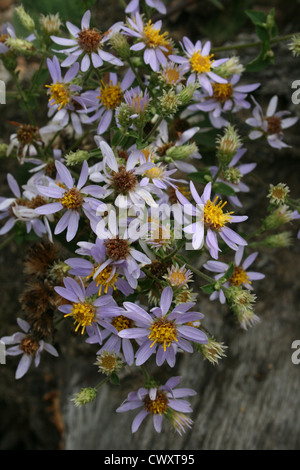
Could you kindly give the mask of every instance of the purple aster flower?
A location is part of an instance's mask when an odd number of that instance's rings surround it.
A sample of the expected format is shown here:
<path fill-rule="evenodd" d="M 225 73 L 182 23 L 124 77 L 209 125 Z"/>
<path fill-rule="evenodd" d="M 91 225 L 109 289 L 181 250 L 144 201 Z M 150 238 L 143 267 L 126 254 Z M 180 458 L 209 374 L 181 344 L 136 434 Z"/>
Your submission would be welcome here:
<path fill-rule="evenodd" d="M 97 135 L 102 135 L 109 127 L 113 119 L 116 108 L 120 105 L 123 99 L 124 93 L 132 84 L 135 78 L 135 76 L 131 69 L 128 69 L 121 82 L 118 81 L 118 77 L 116 73 L 110 72 L 108 83 L 102 82 L 99 90 L 89 91 L 83 94 L 83 98 L 88 100 L 85 112 L 88 114 L 93 113 L 93 115 L 87 119 L 86 123 L 91 123 L 99 120 L 97 131 Z"/>
<path fill-rule="evenodd" d="M 146 25 L 143 20 L 142 16 L 138 13 L 136 13 L 133 18 L 127 18 L 129 27 L 123 27 L 123 32 L 130 37 L 136 38 L 137 42 L 130 49 L 134 51 L 139 51 L 143 50 L 143 57 L 145 64 L 149 65 L 153 71 L 158 72 L 161 65 L 164 66 L 167 64 L 167 58 L 173 47 L 167 33 L 161 33 L 162 21 L 160 20 L 152 24 L 150 19 Z"/>
<path fill-rule="evenodd" d="M 61 183 L 56 183 L 49 179 L 49 186 L 36 185 L 41 194 L 55 200 L 36 209 L 36 213 L 44 215 L 53 214 L 63 210 L 65 211 L 56 226 L 54 233 L 58 234 L 67 229 L 66 239 L 69 241 L 73 239 L 77 233 L 81 209 L 88 218 L 91 216 L 91 205 L 95 202 L 101 204 L 93 198 L 98 198 L 103 195 L 103 191 L 100 186 L 92 185 L 84 186 L 88 177 L 88 163 L 84 161 L 78 181 L 77 186 L 74 185 L 73 178 L 70 172 L 65 165 L 58 161 L 54 161 Z M 89 197 L 89 195 L 94 197 Z"/>
<path fill-rule="evenodd" d="M 93 275 L 93 279 L 101 278 L 104 269 L 109 269 L 109 272 L 115 272 L 116 268 L 124 274 L 130 286 L 134 289 L 137 287 L 137 281 L 142 275 L 140 266 L 150 264 L 151 260 L 142 252 L 134 248 L 134 243 L 144 234 L 136 230 L 133 222 L 133 227 L 128 227 L 124 229 L 122 220 L 117 221 L 115 210 L 110 210 L 108 216 L 108 228 L 104 219 L 97 224 L 96 231 L 97 237 L 103 242 L 102 247 L 102 254 L 105 249 L 105 258 L 102 257 L 102 263 L 98 266 Z M 97 246 L 101 245 L 100 240 Z M 118 221 L 120 225 L 118 228 Z"/>
<path fill-rule="evenodd" d="M 69 47 L 55 52 L 63 53 L 67 55 L 66 59 L 62 63 L 62 67 L 68 67 L 81 59 L 81 63 L 80 68 L 82 72 L 86 72 L 90 68 L 91 64 L 95 68 L 102 66 L 104 61 L 113 65 L 122 66 L 123 62 L 112 54 L 103 50 L 104 43 L 109 39 L 112 34 L 120 29 L 123 24 L 119 22 L 112 26 L 109 31 L 102 33 L 94 28 L 90 28 L 91 13 L 88 9 L 84 14 L 81 21 L 81 29 L 74 25 L 68 21 L 66 23 L 67 29 L 73 38 L 62 38 L 55 36 L 51 36 L 51 38 L 56 44 Z"/>
<path fill-rule="evenodd" d="M 0 54 L 5 54 L 8 52 L 9 48 L 5 43 L 5 40 L 10 37 L 12 38 L 16 38 L 16 36 L 14 28 L 12 24 L 10 23 L 6 23 L 2 26 L 1 31 L 1 35 L 0 50 Z"/>
<path fill-rule="evenodd" d="M 153 424 L 156 431 L 161 432 L 163 420 L 164 416 L 180 435 L 184 432 L 186 427 L 191 428 L 193 421 L 185 415 L 191 413 L 192 409 L 188 401 L 181 399 L 185 397 L 197 395 L 194 390 L 187 388 L 176 388 L 181 381 L 181 377 L 171 377 L 164 385 L 160 386 L 157 385 L 150 388 L 141 388 L 136 392 L 130 392 L 128 396 L 121 406 L 115 411 L 119 413 L 135 409 L 142 408 L 142 410 L 137 414 L 132 423 L 132 433 L 136 432 L 145 418 L 149 415 L 153 415 Z"/>
<path fill-rule="evenodd" d="M 253 263 L 257 257 L 258 252 L 253 253 L 248 256 L 243 260 L 244 252 L 244 247 L 241 246 L 235 253 L 234 264 L 234 271 L 230 279 L 223 284 L 224 287 L 229 287 L 233 285 L 237 287 L 243 286 L 245 288 L 249 290 L 253 290 L 252 281 L 257 280 L 264 279 L 265 275 L 261 273 L 252 271 L 248 271 L 248 269 Z M 223 277 L 229 268 L 229 264 L 222 262 L 213 260 L 209 260 L 202 266 L 212 272 L 218 273 L 215 277 L 216 281 L 217 280 Z M 210 297 L 210 300 L 215 300 L 217 297 L 223 305 L 226 301 L 226 298 L 222 289 L 220 289 L 219 292 L 215 291 Z"/>
<path fill-rule="evenodd" d="M 243 176 L 251 172 L 256 167 L 257 163 L 249 163 L 239 164 L 240 159 L 245 153 L 248 150 L 240 147 L 235 155 L 229 164 L 227 169 L 223 171 L 219 177 L 218 176 L 216 182 L 224 182 L 226 185 L 231 187 L 237 194 L 240 192 L 249 192 L 250 188 L 242 181 Z M 238 207 L 242 207 L 242 204 L 239 199 L 237 195 L 232 196 L 228 196 L 228 200 L 231 205 Z M 213 165 L 210 169 L 213 178 L 217 173 L 219 168 Z"/>
<path fill-rule="evenodd" d="M 289 117 L 282 119 L 285 116 L 290 115 L 290 111 L 276 111 L 278 103 L 278 98 L 276 95 L 271 98 L 267 108 L 266 113 L 264 113 L 261 107 L 256 100 L 252 97 L 255 104 L 253 111 L 253 117 L 247 119 L 246 123 L 256 129 L 249 133 L 249 137 L 252 141 L 265 135 L 270 146 L 279 149 L 289 147 L 283 140 L 284 137 L 283 130 L 292 126 L 298 121 L 298 117 Z"/>
<path fill-rule="evenodd" d="M 130 118 L 133 119 L 143 114 L 147 109 L 149 104 L 150 98 L 148 90 L 142 91 L 139 86 L 128 90 L 124 94 L 124 98 L 127 105 L 131 113 Z"/>
<path fill-rule="evenodd" d="M 113 312 L 116 316 L 121 309 L 117 305 L 111 295 L 105 295 L 95 299 L 96 290 L 95 285 L 90 284 L 86 289 L 81 279 L 79 277 L 79 283 L 69 276 L 63 280 L 65 287 L 58 286 L 54 289 L 59 295 L 68 301 L 67 304 L 58 306 L 58 310 L 64 313 L 64 317 L 73 317 L 76 333 L 81 327 L 81 335 L 86 331 L 89 335 L 98 337 L 100 344 L 102 343 L 101 332 L 99 326 L 99 320 L 103 312 Z"/>
<path fill-rule="evenodd" d="M 80 99 L 78 96 L 78 92 L 81 91 L 81 87 L 77 85 L 71 83 L 73 79 L 77 76 L 79 69 L 79 63 L 74 63 L 66 73 L 64 77 L 62 77 L 61 67 L 58 59 L 55 55 L 52 61 L 48 57 L 47 62 L 48 67 L 52 80 L 52 85 L 46 85 L 47 88 L 49 88 L 48 93 L 50 95 L 49 100 L 49 105 L 52 106 L 56 105 L 57 110 L 62 110 L 60 109 L 66 108 L 70 110 L 74 110 L 74 105 L 71 103 L 77 102 L 81 105 Z"/>
<path fill-rule="evenodd" d="M 164 14 L 168 13 L 167 12 L 166 7 L 163 2 L 162 0 L 145 0 L 145 3 L 150 7 L 156 9 L 159 13 Z M 125 9 L 125 13 L 133 15 L 140 12 L 140 0 L 131 0 Z"/>
<path fill-rule="evenodd" d="M 186 56 L 170 55 L 169 59 L 176 63 L 181 64 L 185 72 L 191 72 L 186 84 L 194 83 L 198 81 L 203 89 L 211 96 L 213 95 L 213 89 L 212 82 L 222 84 L 227 83 L 227 80 L 221 77 L 211 70 L 216 67 L 217 67 L 227 61 L 227 58 L 216 60 L 213 59 L 213 54 L 210 53 L 211 47 L 210 41 L 207 41 L 202 48 L 202 43 L 198 40 L 194 45 L 189 38 L 184 37 L 181 46 L 185 55 Z"/>
<path fill-rule="evenodd" d="M 132 150 L 125 164 L 121 166 L 110 146 L 104 141 L 100 141 L 99 143 L 103 158 L 103 171 L 90 176 L 91 181 L 104 182 L 105 197 L 114 194 L 116 198 L 114 204 L 119 208 L 142 207 L 146 204 L 150 206 L 158 206 L 151 195 L 146 186 L 141 186 L 139 179 L 142 174 L 147 170 L 153 167 L 153 162 L 148 162 L 140 164 L 144 157 L 141 151 Z"/>
<path fill-rule="evenodd" d="M 9 218 L 0 230 L 0 235 L 4 235 L 10 231 L 18 221 L 25 223 L 27 233 L 33 230 L 38 237 L 41 237 L 47 233 L 50 240 L 52 241 L 52 235 L 47 216 L 43 217 L 43 222 L 40 217 L 36 212 L 35 209 L 40 206 L 44 205 L 47 201 L 46 199 L 40 196 L 35 184 L 28 180 L 25 191 L 22 192 L 15 178 L 11 174 L 7 174 L 7 179 L 8 185 L 14 196 L 11 198 L 3 198 L 0 203 L 0 220 L 7 218 Z"/>
<path fill-rule="evenodd" d="M 112 294 L 114 290 L 118 290 L 127 296 L 134 292 L 126 279 L 126 269 L 124 272 L 124 261 L 129 254 L 130 250 L 127 245 L 127 241 L 116 238 L 114 248 L 111 240 L 104 240 L 97 238 L 95 243 L 87 242 L 78 242 L 79 249 L 75 253 L 88 257 L 90 259 L 80 258 L 69 258 L 64 262 L 72 268 L 68 271 L 72 275 L 79 276 L 87 278 L 87 280 L 91 279 L 98 291 L 99 296 L 103 293 Z M 113 258 L 108 257 L 109 253 Z"/>
<path fill-rule="evenodd" d="M 140 346 L 136 353 L 136 365 L 140 365 L 146 362 L 152 354 L 156 354 L 156 365 L 161 366 L 166 360 L 170 367 L 174 367 L 176 360 L 176 354 L 179 349 L 191 353 L 193 352 L 192 342 L 203 344 L 209 342 L 204 332 L 193 326 L 189 326 L 190 322 L 194 322 L 201 319 L 205 316 L 200 312 L 188 311 L 196 304 L 191 302 L 177 305 L 170 311 L 173 298 L 173 289 L 167 286 L 162 293 L 159 307 L 156 307 L 151 310 L 151 314 L 147 313 L 144 309 L 131 302 L 124 302 L 123 305 L 126 310 L 123 315 L 136 322 L 136 327 L 120 331 L 119 336 L 123 338 L 132 339 L 136 339 Z"/>
<path fill-rule="evenodd" d="M 195 103 L 189 106 L 187 110 L 194 111 L 201 111 L 208 112 L 211 123 L 215 128 L 220 128 L 229 124 L 227 120 L 222 117 L 222 113 L 231 112 L 235 113 L 243 109 L 249 109 L 251 106 L 247 99 L 247 94 L 257 89 L 260 85 L 260 83 L 256 83 L 247 85 L 239 85 L 238 82 L 240 81 L 241 75 L 233 75 L 228 81 L 227 83 L 212 83 L 213 93 L 211 96 L 207 92 L 203 92 L 196 90 L 194 94 L 194 99 Z"/>
<path fill-rule="evenodd" d="M 22 355 L 16 370 L 15 376 L 16 380 L 22 378 L 28 371 L 33 361 L 36 368 L 40 364 L 41 354 L 44 350 L 56 357 L 58 356 L 57 350 L 50 344 L 42 340 L 35 337 L 30 330 L 30 324 L 26 321 L 19 318 L 18 317 L 17 322 L 22 331 L 14 333 L 12 336 L 1 337 L 1 341 L 7 345 L 15 345 L 6 349 L 6 354 L 13 356 Z"/>
<path fill-rule="evenodd" d="M 232 249 L 236 251 L 238 247 L 247 245 L 247 242 L 239 235 L 226 225 L 229 223 L 238 223 L 246 220 L 248 216 L 234 216 L 232 212 L 224 212 L 223 208 L 227 202 L 218 201 L 218 196 L 211 200 L 212 183 L 210 181 L 205 187 L 201 198 L 191 180 L 190 185 L 191 194 L 196 204 L 196 207 L 189 201 L 178 190 L 176 193 L 178 200 L 184 207 L 185 215 L 196 216 L 197 221 L 185 226 L 184 231 L 188 234 L 192 234 L 192 244 L 194 249 L 200 249 L 205 242 L 210 254 L 214 259 L 218 259 L 218 252 L 221 251 L 218 244 L 218 235 Z"/>

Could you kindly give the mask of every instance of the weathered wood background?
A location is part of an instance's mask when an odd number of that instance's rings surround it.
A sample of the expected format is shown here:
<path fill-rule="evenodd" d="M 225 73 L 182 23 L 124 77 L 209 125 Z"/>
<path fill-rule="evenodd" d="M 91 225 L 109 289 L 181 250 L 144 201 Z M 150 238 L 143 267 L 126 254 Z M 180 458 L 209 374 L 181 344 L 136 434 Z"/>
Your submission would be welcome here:
<path fill-rule="evenodd" d="M 75 408 L 69 399 L 82 387 L 94 385 L 100 380 L 93 365 L 94 353 L 74 335 L 69 336 L 69 328 L 60 335 L 60 358 L 43 357 L 40 368 L 32 371 L 19 382 L 14 381 L 15 360 L 9 357 L 6 365 L 0 365 L 0 450 L 45 449 L 87 450 L 94 449 L 129 450 L 138 449 L 159 450 L 186 449 L 198 450 L 300 449 L 300 365 L 294 365 L 291 360 L 293 340 L 300 339 L 300 313 L 299 309 L 300 283 L 300 241 L 295 240 L 295 244 L 287 249 L 261 251 L 254 269 L 266 273 L 266 279 L 256 283 L 257 304 L 256 312 L 262 321 L 246 332 L 237 326 L 230 312 L 216 302 L 212 303 L 199 291 L 199 308 L 205 315 L 204 324 L 217 338 L 228 346 L 227 355 L 217 366 L 213 366 L 198 355 L 182 355 L 173 370 L 167 367 L 159 371 L 162 381 L 172 375 L 181 375 L 183 384 L 196 390 L 198 394 L 192 400 L 194 426 L 181 438 L 165 425 L 161 434 L 155 433 L 150 419 L 145 421 L 136 435 L 130 433 L 131 422 L 136 412 L 117 414 L 115 410 L 130 392 L 143 384 L 139 370 L 124 371 L 120 386 L 105 385 L 94 403 L 84 408 Z M 257 228 L 258 220 L 264 216 L 266 188 L 263 184 L 285 182 L 292 188 L 292 197 L 299 197 L 300 153 L 300 127 L 298 123 L 287 134 L 286 139 L 294 148 L 278 152 L 263 144 L 252 144 L 247 154 L 247 161 L 256 161 L 258 165 L 256 173 L 260 179 L 249 177 L 248 182 L 253 190 L 243 198 L 250 227 Z M 18 298 L 22 289 L 22 262 L 24 254 L 15 244 L 9 244 L 0 253 L 1 270 L 0 275 L 1 300 L 0 319 L 1 336 L 15 332 L 15 318 L 21 314 Z M 256 96 L 265 104 L 274 93 L 279 95 L 281 109 L 289 109 L 300 116 L 300 108 L 291 103 L 291 83 L 300 77 L 299 59 L 294 59 L 284 45 L 276 46 L 277 63 L 258 75 L 246 77 L 250 81 L 260 81 L 263 85 Z M 200 8 L 209 2 L 201 2 L 169 19 L 171 28 L 180 37 L 187 31 L 196 32 L 196 24 L 213 10 Z M 259 3 L 277 8 L 282 35 L 300 29 L 295 14 L 296 2 L 289 2 L 289 8 L 282 1 L 266 2 Z M 5 180 L 6 172 L 15 170 L 15 163 L 3 158 L 0 162 L 1 172 L 1 195 L 9 195 Z M 120 18 L 116 2 L 110 2 L 110 15 L 106 16 L 106 22 L 110 23 Z M 16 120 L 16 110 L 2 107 L 6 119 Z M 233 40 L 237 42 L 254 39 L 247 30 Z M 4 120 L 2 139 L 12 131 Z M 249 50 L 247 60 L 257 51 Z M 294 226 L 294 239 L 298 230 Z"/>

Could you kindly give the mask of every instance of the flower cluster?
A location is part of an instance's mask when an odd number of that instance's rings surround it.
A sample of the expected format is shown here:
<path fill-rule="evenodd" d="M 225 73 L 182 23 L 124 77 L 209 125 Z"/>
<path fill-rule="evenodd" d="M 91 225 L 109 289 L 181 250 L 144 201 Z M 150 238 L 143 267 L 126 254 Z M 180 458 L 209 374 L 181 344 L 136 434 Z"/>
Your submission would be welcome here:
<path fill-rule="evenodd" d="M 25 375 L 32 362 L 37 366 L 44 350 L 57 357 L 60 347 L 54 347 L 55 333 L 62 319 L 69 323 L 79 338 L 95 349 L 95 364 L 107 380 L 117 384 L 121 367 L 139 366 L 147 378 L 144 387 L 130 393 L 117 412 L 141 408 L 133 421 L 132 432 L 136 432 L 147 415 L 153 415 L 154 430 L 161 432 L 164 417 L 179 434 L 192 425 L 191 406 L 184 398 L 197 393 L 189 388 L 177 388 L 181 378 L 176 376 L 161 384 L 149 376 L 147 365 L 174 369 L 179 355 L 200 354 L 215 365 L 224 355 L 226 347 L 205 329 L 205 303 L 201 313 L 196 304 L 208 294 L 208 302 L 216 299 L 233 312 L 240 327 L 247 329 L 260 320 L 254 311 L 256 281 L 263 279 L 265 274 L 247 269 L 260 257 L 252 246 L 285 246 L 291 239 L 276 232 L 278 228 L 299 218 L 299 201 L 290 198 L 290 190 L 285 183 L 271 184 L 266 198 L 268 213 L 256 233 L 248 233 L 242 195 L 251 191 L 251 180 L 247 177 L 259 165 L 251 151 L 251 141 L 262 137 L 274 151 L 286 148 L 283 131 L 296 123 L 297 117 L 285 117 L 290 112 L 277 110 L 278 96 L 272 98 L 265 113 L 253 93 L 260 87 L 260 83 L 248 83 L 244 67 L 237 57 L 218 56 L 210 41 L 193 41 L 185 36 L 178 46 L 164 28 L 162 20 L 152 21 L 152 13 L 167 14 L 162 0 L 131 0 L 126 7 L 124 21 L 117 22 L 104 31 L 93 26 L 91 10 L 86 11 L 79 24 L 61 22 L 59 15 L 41 16 L 39 28 L 22 7 L 16 11 L 30 33 L 22 54 L 28 56 L 28 46 L 44 56 L 41 65 L 25 95 L 10 58 L 17 56 L 11 39 L 18 39 L 12 24 L 3 25 L 0 40 L 0 52 L 4 64 L 17 81 L 17 97 L 24 98 L 29 122 L 19 123 L 3 153 L 14 158 L 29 176 L 21 184 L 11 172 L 6 177 L 12 196 L 0 197 L 1 236 L 10 232 L 29 243 L 35 240 L 33 261 L 26 265 L 31 277 L 32 289 L 23 295 L 23 309 L 28 318 L 16 320 L 22 331 L 2 338 L 10 355 L 22 355 L 16 373 L 17 380 Z M 46 99 L 45 122 L 39 127 L 27 99 L 30 92 Z M 80 390 L 73 400 L 77 407 L 95 400 L 100 386 Z M 41 263 L 47 257 L 44 243 L 64 247 L 64 257 Z M 206 132 L 214 135 L 214 158 L 207 154 L 201 139 Z M 39 310 L 38 298 L 51 307 Z M 239 126 L 241 118 L 252 128 L 247 135 L 248 126 Z M 41 87 L 43 69 L 47 78 Z M 201 127 L 204 120 L 210 127 Z M 37 287 L 34 276 L 41 281 Z"/>

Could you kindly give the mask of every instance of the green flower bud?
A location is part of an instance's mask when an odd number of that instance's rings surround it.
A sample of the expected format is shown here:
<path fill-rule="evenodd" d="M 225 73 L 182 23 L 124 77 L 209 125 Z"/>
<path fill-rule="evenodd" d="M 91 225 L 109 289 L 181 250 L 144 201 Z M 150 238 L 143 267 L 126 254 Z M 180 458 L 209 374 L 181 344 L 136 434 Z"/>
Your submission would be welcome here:
<path fill-rule="evenodd" d="M 181 90 L 178 94 L 178 98 L 182 106 L 184 106 L 190 103 L 196 90 L 199 86 L 198 82 L 197 84 L 192 84 L 187 86 Z"/>
<path fill-rule="evenodd" d="M 111 36 L 110 41 L 109 39 L 110 44 L 112 47 L 116 52 L 121 59 L 126 60 L 130 58 L 131 56 L 130 46 L 128 42 L 126 37 L 122 34 L 118 32 Z"/>
<path fill-rule="evenodd" d="M 217 157 L 220 163 L 225 166 L 229 164 L 236 153 L 242 142 L 241 141 L 240 137 L 233 126 L 229 125 L 225 130 L 225 134 L 217 139 Z"/>
<path fill-rule="evenodd" d="M 68 166 L 73 166 L 78 164 L 82 164 L 84 161 L 89 159 L 90 157 L 89 152 L 84 150 L 78 150 L 74 152 L 71 152 L 65 156 L 66 164 Z"/>
<path fill-rule="evenodd" d="M 6 39 L 5 44 L 14 52 L 18 54 L 28 55 L 32 55 L 35 51 L 35 49 L 34 45 L 30 42 L 24 39 L 20 39 L 10 37 Z"/>
<path fill-rule="evenodd" d="M 15 10 L 20 21 L 26 30 L 27 30 L 32 33 L 35 31 L 35 23 L 33 19 L 24 9 L 23 5 L 18 6 L 20 7 L 15 8 Z"/>
<path fill-rule="evenodd" d="M 166 156 L 172 160 L 182 160 L 186 159 L 190 157 L 198 151 L 198 148 L 195 142 L 190 144 L 186 144 L 179 146 L 173 146 L 169 148 L 166 152 Z"/>
<path fill-rule="evenodd" d="M 88 387 L 87 388 L 83 388 L 79 393 L 75 394 L 71 401 L 73 401 L 75 405 L 75 406 L 79 407 L 83 405 L 85 405 L 91 402 L 96 398 L 98 391 L 96 388 Z"/>
<path fill-rule="evenodd" d="M 4 143 L 0 143 L 0 158 L 6 157 L 7 155 L 7 151 L 8 145 Z"/>

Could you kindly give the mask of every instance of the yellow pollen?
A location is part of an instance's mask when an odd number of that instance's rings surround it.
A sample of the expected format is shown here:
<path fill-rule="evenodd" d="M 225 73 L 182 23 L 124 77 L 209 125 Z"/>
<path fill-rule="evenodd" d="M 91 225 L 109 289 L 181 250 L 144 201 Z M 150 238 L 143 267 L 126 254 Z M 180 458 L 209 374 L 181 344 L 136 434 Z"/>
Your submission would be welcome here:
<path fill-rule="evenodd" d="M 236 266 L 234 267 L 234 271 L 232 275 L 229 280 L 230 284 L 235 286 L 238 287 L 243 284 L 246 283 L 252 284 L 251 283 L 251 281 L 250 281 L 246 272 L 242 267 Z"/>
<path fill-rule="evenodd" d="M 74 303 L 72 309 L 72 311 L 68 314 L 64 315 L 64 317 L 73 316 L 74 320 L 74 324 L 77 325 L 75 329 L 76 333 L 81 326 L 82 329 L 81 334 L 83 334 L 85 330 L 86 327 L 91 325 L 95 320 L 95 309 L 92 305 L 85 302 L 86 303 Z"/>
<path fill-rule="evenodd" d="M 181 77 L 180 78 L 180 74 L 178 70 L 174 68 L 169 68 L 164 71 L 163 75 L 165 79 L 168 84 L 177 84 L 179 81 Z"/>
<path fill-rule="evenodd" d="M 157 390 L 156 396 L 154 400 L 150 400 L 152 399 L 147 395 L 144 400 L 144 404 L 147 411 L 152 414 L 157 414 L 161 415 L 166 413 L 168 408 L 168 399 L 165 392 L 161 390 Z"/>
<path fill-rule="evenodd" d="M 148 170 L 146 170 L 145 175 L 151 179 L 158 178 L 160 177 L 163 172 L 163 169 L 157 166 L 154 166 L 154 167 Z"/>
<path fill-rule="evenodd" d="M 101 95 L 97 97 L 107 109 L 114 109 L 121 104 L 123 98 L 123 94 L 119 82 L 117 85 L 113 85 L 112 81 L 111 80 L 109 84 L 105 84 L 102 80 L 102 85 L 100 88 Z"/>
<path fill-rule="evenodd" d="M 118 332 L 123 330 L 125 329 L 132 328 L 134 324 L 134 322 L 130 319 L 122 315 L 115 317 L 114 318 L 112 321 L 112 325 L 116 328 Z"/>
<path fill-rule="evenodd" d="M 169 46 L 169 42 L 167 38 L 168 34 L 169 33 L 166 33 L 160 34 L 160 30 L 154 28 L 152 23 L 150 19 L 148 23 L 144 28 L 144 33 L 145 39 L 148 44 L 151 48 L 156 48 L 160 46 L 166 47 Z"/>
<path fill-rule="evenodd" d="M 52 105 L 54 104 L 58 105 L 59 110 L 66 106 L 69 103 L 70 99 L 70 91 L 67 85 L 63 83 L 57 83 L 50 85 L 46 85 L 47 88 L 49 88 L 48 94 L 50 95 L 49 102 L 53 100 L 55 102 L 50 104 Z"/>
<path fill-rule="evenodd" d="M 70 209 L 73 210 L 80 209 L 78 208 L 82 206 L 83 196 L 77 188 L 72 188 L 72 189 L 65 191 L 64 195 L 63 196 L 60 200 L 64 208 Z"/>
<path fill-rule="evenodd" d="M 226 101 L 232 96 L 233 92 L 232 85 L 229 83 L 223 83 L 225 84 L 219 83 L 214 83 L 213 85 L 212 83 L 213 89 L 213 97 L 219 101 L 221 102 L 225 102 Z"/>
<path fill-rule="evenodd" d="M 190 59 L 191 66 L 193 71 L 199 73 L 205 73 L 210 71 L 211 70 L 211 66 L 214 61 L 213 59 L 212 61 L 213 54 L 206 56 L 201 55 L 199 51 L 195 51 L 197 52 L 194 52 Z"/>
<path fill-rule="evenodd" d="M 116 273 L 115 272 L 112 276 L 112 266 L 108 266 L 99 272 L 95 278 L 96 286 L 99 287 L 98 295 L 100 296 L 102 293 L 102 289 L 104 286 L 104 293 L 106 294 L 108 290 L 109 287 L 111 287 L 115 290 L 116 289 L 115 284 L 118 278 L 118 274 Z M 99 266 L 96 266 L 93 270 L 92 272 L 87 278 L 93 277 Z"/>
<path fill-rule="evenodd" d="M 177 332 L 176 327 L 174 323 L 164 318 L 156 320 L 152 325 L 150 334 L 148 338 L 153 341 L 150 347 L 153 347 L 156 342 L 162 345 L 165 352 L 167 347 L 170 347 L 174 340 L 177 342 Z"/>
<path fill-rule="evenodd" d="M 209 200 L 206 203 L 204 209 L 204 223 L 212 229 L 219 231 L 224 227 L 226 223 L 232 220 L 231 214 L 233 214 L 233 212 L 224 213 L 222 208 L 226 205 L 227 201 L 221 201 L 217 204 L 218 195 L 213 202 Z"/>
<path fill-rule="evenodd" d="M 180 272 L 172 272 L 170 275 L 170 281 L 171 285 L 180 285 L 186 281 L 186 277 L 184 273 Z"/>

